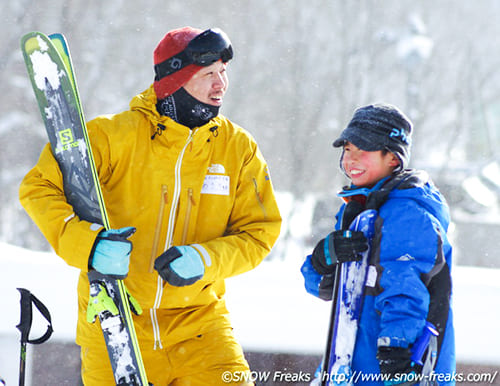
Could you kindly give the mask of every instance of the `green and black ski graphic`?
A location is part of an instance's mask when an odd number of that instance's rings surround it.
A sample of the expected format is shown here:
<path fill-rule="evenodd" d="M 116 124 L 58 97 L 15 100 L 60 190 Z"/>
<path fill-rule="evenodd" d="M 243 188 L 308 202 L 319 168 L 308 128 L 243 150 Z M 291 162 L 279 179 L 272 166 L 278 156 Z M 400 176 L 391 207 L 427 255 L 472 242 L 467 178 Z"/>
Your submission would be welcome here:
<path fill-rule="evenodd" d="M 106 229 L 110 227 L 94 161 L 82 110 L 71 58 L 65 38 L 60 34 L 54 34 L 49 37 L 39 32 L 31 32 L 22 37 L 21 46 L 28 72 L 48 135 L 52 150 L 62 172 L 66 197 L 80 218 L 93 223 L 103 224 Z M 90 300 L 87 318 L 91 323 L 98 316 L 106 343 L 115 379 L 116 385 L 148 385 L 144 367 L 132 319 L 128 293 L 123 282 L 93 271 L 88 274 L 90 285 Z M 138 303 L 132 303 L 133 309 L 140 312 Z"/>

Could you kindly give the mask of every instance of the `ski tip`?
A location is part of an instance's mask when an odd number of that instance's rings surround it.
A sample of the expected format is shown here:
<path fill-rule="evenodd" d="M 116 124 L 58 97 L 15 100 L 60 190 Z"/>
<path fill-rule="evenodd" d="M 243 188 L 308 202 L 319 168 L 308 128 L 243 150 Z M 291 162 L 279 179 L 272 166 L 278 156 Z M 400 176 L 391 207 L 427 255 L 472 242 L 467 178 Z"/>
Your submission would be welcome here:
<path fill-rule="evenodd" d="M 31 37 L 38 36 L 43 35 L 41 36 L 46 36 L 45 34 L 39 31 L 30 31 L 22 36 L 22 40 L 23 39 Z"/>
<path fill-rule="evenodd" d="M 69 58 L 70 54 L 68 45 L 67 40 L 63 34 L 61 33 L 53 33 L 55 34 L 50 34 L 48 37 L 56 47 L 56 49 L 60 52 L 63 57 L 65 56 Z"/>
<path fill-rule="evenodd" d="M 50 39 L 46 35 L 41 32 L 36 31 L 32 31 L 22 36 L 21 41 L 21 49 L 25 52 L 31 52 L 38 49 L 43 49 L 47 46 L 47 42 Z"/>
<path fill-rule="evenodd" d="M 47 39 L 49 38 L 43 33 L 39 31 L 32 31 L 25 34 L 21 37 L 21 42 L 27 41 L 28 40 L 32 38 L 39 37 L 41 37 Z"/>
<path fill-rule="evenodd" d="M 49 35 L 48 34 L 49 38 L 54 39 L 66 40 L 65 36 L 61 33 L 54 33 Z"/>
<path fill-rule="evenodd" d="M 23 48 L 26 46 L 26 42 L 30 42 L 35 40 L 33 39 L 39 39 L 43 41 L 51 41 L 55 40 L 60 41 L 62 45 L 66 48 L 67 48 L 67 41 L 65 37 L 62 33 L 55 33 L 48 35 L 39 31 L 32 31 L 25 34 L 21 37 L 21 45 Z"/>
<path fill-rule="evenodd" d="M 72 83 L 74 83 L 73 75 L 71 69 L 71 65 L 69 57 L 69 53 L 67 43 L 63 35 L 59 33 L 50 35 L 52 38 L 41 32 L 37 31 L 32 31 L 22 36 L 21 41 L 21 49 L 26 63 L 28 67 L 32 66 L 32 61 L 31 56 L 34 52 L 38 51 L 42 53 L 48 53 L 52 60 L 63 64 L 60 65 L 63 66 L 70 75 Z"/>
<path fill-rule="evenodd" d="M 63 47 L 67 49 L 68 45 L 66 37 L 61 33 L 54 33 L 49 35 L 48 34 L 49 39 L 53 41 L 57 41 L 60 42 Z"/>

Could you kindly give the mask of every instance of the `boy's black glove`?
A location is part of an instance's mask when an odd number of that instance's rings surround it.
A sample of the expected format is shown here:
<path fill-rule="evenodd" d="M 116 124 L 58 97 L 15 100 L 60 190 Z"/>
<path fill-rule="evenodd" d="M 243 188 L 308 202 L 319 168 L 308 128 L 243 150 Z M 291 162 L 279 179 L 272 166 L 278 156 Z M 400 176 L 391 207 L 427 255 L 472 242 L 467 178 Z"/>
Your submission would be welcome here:
<path fill-rule="evenodd" d="M 336 264 L 348 261 L 358 261 L 362 258 L 361 253 L 368 249 L 368 240 L 361 231 L 342 231 L 338 230 L 331 233 L 324 239 L 318 242 L 312 253 L 311 262 L 315 270 L 321 275 L 330 274 L 334 272 Z"/>
<path fill-rule="evenodd" d="M 334 274 L 325 274 L 327 275 L 323 275 L 319 285 L 319 298 L 323 300 L 328 301 L 332 300 L 333 290 L 333 288 L 335 276 Z"/>
<path fill-rule="evenodd" d="M 420 366 L 416 365 L 411 359 L 412 352 L 409 348 L 387 346 L 383 346 L 378 348 L 376 357 L 379 362 L 380 370 L 381 374 L 387 374 L 394 378 L 396 374 L 408 374 L 412 372 L 419 373 L 421 370 Z"/>

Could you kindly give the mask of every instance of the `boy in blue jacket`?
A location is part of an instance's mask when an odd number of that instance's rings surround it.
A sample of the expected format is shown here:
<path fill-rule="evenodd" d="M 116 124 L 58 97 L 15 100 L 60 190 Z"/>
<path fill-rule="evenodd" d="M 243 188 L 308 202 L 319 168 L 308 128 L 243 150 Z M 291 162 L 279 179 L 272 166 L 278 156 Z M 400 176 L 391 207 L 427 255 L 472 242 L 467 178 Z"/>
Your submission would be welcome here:
<path fill-rule="evenodd" d="M 319 242 L 302 267 L 307 291 L 326 300 L 331 300 L 333 283 L 332 277 L 340 262 L 359 260 L 362 252 L 368 250 L 368 241 L 361 231 L 344 232 L 355 217 L 364 209 L 376 209 L 378 213 L 369 256 L 369 276 L 364 289 L 363 307 L 356 338 L 356 342 L 351 369 L 357 373 L 387 375 L 393 379 L 402 379 L 401 374 L 420 373 L 423 368 L 411 360 L 413 345 L 423 332 L 427 321 L 432 323 L 439 333 L 437 337 L 437 356 L 431 364 L 434 384 L 454 385 L 455 364 L 454 334 L 451 307 L 451 280 L 452 250 L 446 235 L 449 222 L 449 210 L 444 198 L 430 180 L 425 172 L 407 169 L 410 154 L 412 123 L 397 107 L 386 104 L 377 104 L 358 108 L 350 122 L 332 146 L 342 148 L 340 163 L 341 169 L 351 181 L 351 186 L 345 188 L 338 194 L 345 202 L 337 213 L 335 231 Z M 365 384 L 377 385 L 383 382 L 371 381 Z M 323 275 L 318 287 L 317 274 Z"/>

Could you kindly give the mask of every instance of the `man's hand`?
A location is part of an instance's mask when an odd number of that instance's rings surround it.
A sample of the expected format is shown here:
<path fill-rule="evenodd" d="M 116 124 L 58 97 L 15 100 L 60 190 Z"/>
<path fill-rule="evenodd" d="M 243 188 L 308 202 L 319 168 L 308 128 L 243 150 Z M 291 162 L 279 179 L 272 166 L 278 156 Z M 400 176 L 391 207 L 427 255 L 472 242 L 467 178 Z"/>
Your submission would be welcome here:
<path fill-rule="evenodd" d="M 127 227 L 119 229 L 112 229 L 100 232 L 97 238 L 91 255 L 89 261 L 90 266 L 99 272 L 117 279 L 124 279 L 128 273 L 130 258 L 130 254 L 132 250 L 132 244 L 128 239 L 137 229 L 133 227 Z"/>
<path fill-rule="evenodd" d="M 159 275 L 172 286 L 180 287 L 190 285 L 194 283 L 203 277 L 205 270 L 205 266 L 201 256 L 193 247 L 187 246 L 178 246 L 170 248 L 155 260 L 154 268 L 158 271 Z"/>

